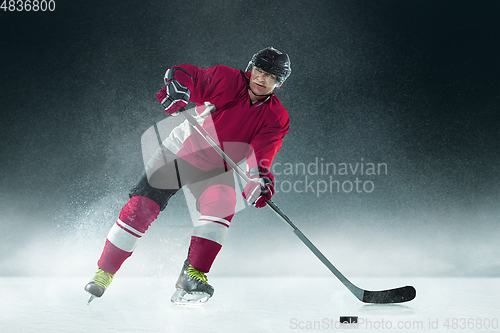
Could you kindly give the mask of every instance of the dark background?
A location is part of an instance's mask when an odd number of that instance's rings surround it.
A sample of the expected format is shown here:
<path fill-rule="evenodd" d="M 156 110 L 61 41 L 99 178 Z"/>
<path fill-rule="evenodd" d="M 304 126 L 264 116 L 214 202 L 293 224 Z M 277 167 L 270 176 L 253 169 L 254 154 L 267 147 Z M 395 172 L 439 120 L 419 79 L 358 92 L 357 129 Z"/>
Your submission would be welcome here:
<path fill-rule="evenodd" d="M 317 158 L 325 163 L 387 163 L 388 174 L 358 177 L 375 185 L 373 193 L 277 193 L 275 202 L 343 272 L 356 275 L 500 276 L 499 241 L 499 63 L 500 1 L 191 1 L 181 4 L 165 1 L 94 1 L 76 2 L 57 0 L 55 12 L 0 12 L 0 109 L 0 275 L 45 275 L 50 274 L 91 275 L 105 238 L 142 167 L 141 134 L 165 117 L 155 98 L 167 68 L 185 62 L 204 68 L 220 64 L 244 70 L 253 53 L 269 45 L 290 54 L 293 73 L 277 94 L 291 116 L 290 131 L 275 162 L 312 164 Z M 213 274 L 329 274 L 271 211 L 248 208 L 237 214 Z M 124 270 L 126 274 L 177 274 L 188 243 L 191 222 L 182 193 L 178 194 L 155 223 Z M 303 181 L 303 175 L 281 175 L 278 181 Z M 340 181 L 356 179 L 352 176 L 334 176 Z M 329 181 L 327 175 L 309 177 Z"/>

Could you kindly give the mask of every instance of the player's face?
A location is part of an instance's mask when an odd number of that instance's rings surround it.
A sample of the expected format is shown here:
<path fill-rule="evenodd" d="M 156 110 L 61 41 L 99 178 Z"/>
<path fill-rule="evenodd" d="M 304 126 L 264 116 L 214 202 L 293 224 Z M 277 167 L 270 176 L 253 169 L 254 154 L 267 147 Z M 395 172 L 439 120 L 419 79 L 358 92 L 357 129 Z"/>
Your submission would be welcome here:
<path fill-rule="evenodd" d="M 254 66 L 251 73 L 250 86 L 253 92 L 258 95 L 267 95 L 272 93 L 277 84 L 276 81 L 276 76 L 268 73 L 259 68 Z"/>

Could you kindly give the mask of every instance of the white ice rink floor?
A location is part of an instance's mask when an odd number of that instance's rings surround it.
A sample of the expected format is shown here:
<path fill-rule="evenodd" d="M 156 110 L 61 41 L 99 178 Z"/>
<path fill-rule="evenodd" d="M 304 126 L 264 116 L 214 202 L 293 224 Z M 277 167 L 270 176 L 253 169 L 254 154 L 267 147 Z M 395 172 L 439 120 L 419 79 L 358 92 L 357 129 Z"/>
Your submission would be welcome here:
<path fill-rule="evenodd" d="M 24 278 L 6 277 L 0 278 L 0 332 L 190 332 L 233 332 L 238 333 L 253 332 L 441 332 L 500 332 L 500 278 L 399 278 L 385 279 L 351 278 L 352 282 L 364 289 L 386 289 L 412 284 L 417 290 L 417 298 L 409 303 L 386 305 L 367 305 L 358 300 L 333 276 L 328 278 L 213 278 L 209 281 L 216 287 L 214 297 L 203 306 L 174 306 L 169 301 L 175 280 L 117 277 L 101 299 L 97 299 L 87 306 L 88 294 L 82 290 L 87 282 L 87 278 Z M 339 316 L 359 316 L 358 326 L 340 326 Z"/>

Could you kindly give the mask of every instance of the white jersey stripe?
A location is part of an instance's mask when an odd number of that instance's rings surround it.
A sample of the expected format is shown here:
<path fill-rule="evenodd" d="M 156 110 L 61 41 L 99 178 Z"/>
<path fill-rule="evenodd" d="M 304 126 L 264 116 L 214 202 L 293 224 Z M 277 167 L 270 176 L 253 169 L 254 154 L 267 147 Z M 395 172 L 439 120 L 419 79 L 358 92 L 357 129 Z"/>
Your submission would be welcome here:
<path fill-rule="evenodd" d="M 183 144 L 187 139 L 187 138 L 193 134 L 194 129 L 190 125 L 187 120 L 172 130 L 169 136 L 163 143 L 169 150 L 176 154 L 184 147 Z"/>
<path fill-rule="evenodd" d="M 196 136 L 197 134 L 196 130 L 191 126 L 187 120 L 175 127 L 171 132 L 169 136 L 164 140 L 163 145 L 175 154 L 177 154 L 184 146 L 184 142 L 189 138 L 197 138 L 201 141 L 194 140 L 193 143 L 196 147 L 195 146 L 195 151 L 205 149 L 207 144 L 205 140 L 201 137 Z M 211 113 L 215 111 L 215 106 L 209 102 L 205 102 L 205 109 L 201 115 L 196 115 L 195 118 L 200 125 L 203 126 L 206 120 L 208 124 L 212 124 Z M 217 133 L 211 133 L 214 140 L 218 142 Z"/>

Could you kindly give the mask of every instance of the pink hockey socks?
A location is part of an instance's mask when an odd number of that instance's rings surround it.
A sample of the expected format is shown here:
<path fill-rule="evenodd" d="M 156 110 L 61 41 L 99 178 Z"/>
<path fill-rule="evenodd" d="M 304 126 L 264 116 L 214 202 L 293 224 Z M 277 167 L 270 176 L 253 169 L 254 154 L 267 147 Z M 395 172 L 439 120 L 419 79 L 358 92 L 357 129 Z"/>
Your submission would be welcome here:
<path fill-rule="evenodd" d="M 160 211 L 160 206 L 150 199 L 142 196 L 133 196 L 122 209 L 118 219 L 109 232 L 104 248 L 98 263 L 98 267 L 104 271 L 111 274 L 115 274 L 127 258 L 131 256 L 139 241 L 150 225 L 157 217 Z"/>

